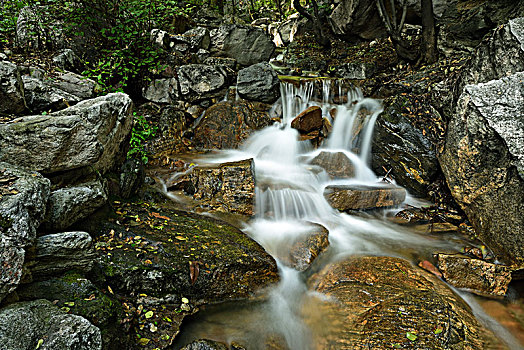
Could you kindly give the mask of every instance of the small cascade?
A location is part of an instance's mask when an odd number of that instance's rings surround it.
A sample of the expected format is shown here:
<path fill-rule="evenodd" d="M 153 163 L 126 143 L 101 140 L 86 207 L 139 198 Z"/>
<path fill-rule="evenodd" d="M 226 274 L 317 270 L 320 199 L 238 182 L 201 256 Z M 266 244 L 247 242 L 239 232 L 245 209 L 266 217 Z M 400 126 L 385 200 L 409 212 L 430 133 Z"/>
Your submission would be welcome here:
<path fill-rule="evenodd" d="M 382 109 L 381 101 L 363 97 L 362 92 L 357 88 L 344 89 L 340 81 L 323 80 L 319 96 L 315 96 L 315 82 L 308 82 L 296 86 L 292 84 L 281 83 L 281 94 L 282 122 L 259 131 L 252 135 L 239 150 L 226 152 L 206 161 L 218 163 L 253 158 L 255 166 L 256 188 L 255 218 L 243 230 L 264 247 L 277 261 L 281 275 L 281 282 L 269 294 L 269 301 L 258 311 L 266 329 L 259 333 L 265 336 L 274 334 L 283 339 L 289 349 L 309 350 L 312 344 L 302 311 L 308 299 L 308 291 L 302 274 L 285 264 L 281 257 L 297 236 L 311 229 L 312 224 L 320 224 L 329 231 L 330 252 L 328 260 L 339 259 L 356 254 L 401 256 L 405 246 L 429 256 L 436 248 L 447 249 L 454 247 L 453 243 L 432 240 L 400 229 L 395 225 L 382 220 L 347 214 L 334 209 L 323 196 L 327 186 L 354 185 L 380 188 L 384 186 L 368 166 L 374 124 Z M 315 105 L 321 106 L 324 118 L 332 121 L 331 114 L 335 115 L 332 132 L 329 137 L 319 149 L 314 151 L 309 141 L 299 141 L 299 133 L 290 126 L 294 117 L 307 108 Z M 312 160 L 322 152 L 344 154 L 354 168 L 353 177 L 333 179 L 320 167 L 312 164 Z M 257 349 L 263 349 L 266 345 L 253 345 Z M 252 345 L 261 342 L 260 338 L 252 341 Z"/>

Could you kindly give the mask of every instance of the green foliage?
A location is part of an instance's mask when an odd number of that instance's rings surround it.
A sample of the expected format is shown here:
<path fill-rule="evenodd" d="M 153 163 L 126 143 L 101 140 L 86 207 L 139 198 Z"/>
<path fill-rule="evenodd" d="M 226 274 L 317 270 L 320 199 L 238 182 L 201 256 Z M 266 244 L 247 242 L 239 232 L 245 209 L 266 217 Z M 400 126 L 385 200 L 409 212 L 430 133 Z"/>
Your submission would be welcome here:
<path fill-rule="evenodd" d="M 145 165 L 148 161 L 148 153 L 145 148 L 145 142 L 150 139 L 154 137 L 157 130 L 157 126 L 150 124 L 145 118 L 145 117 L 134 112 L 133 114 L 134 118 L 133 126 L 132 131 L 130 142 L 130 148 L 127 154 L 127 158 L 137 158 L 142 160 Z"/>
<path fill-rule="evenodd" d="M 4 1 L 3 6 L 0 10 L 0 46 L 12 46 L 14 43 L 17 19 L 18 19 L 18 12 L 29 3 L 25 0 L 14 0 L 12 1 Z"/>

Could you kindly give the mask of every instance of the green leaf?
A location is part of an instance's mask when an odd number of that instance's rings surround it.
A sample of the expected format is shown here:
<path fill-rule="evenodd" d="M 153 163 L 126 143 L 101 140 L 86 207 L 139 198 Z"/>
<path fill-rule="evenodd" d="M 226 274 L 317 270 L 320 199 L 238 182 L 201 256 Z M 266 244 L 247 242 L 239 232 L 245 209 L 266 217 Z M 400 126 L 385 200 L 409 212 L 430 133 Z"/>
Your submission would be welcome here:
<path fill-rule="evenodd" d="M 434 332 L 434 334 L 439 334 L 443 332 L 443 328 L 440 326 L 436 328 Z"/>
<path fill-rule="evenodd" d="M 411 341 L 415 341 L 417 339 L 417 335 L 414 335 L 416 334 L 410 332 L 406 332 L 406 337 Z"/>

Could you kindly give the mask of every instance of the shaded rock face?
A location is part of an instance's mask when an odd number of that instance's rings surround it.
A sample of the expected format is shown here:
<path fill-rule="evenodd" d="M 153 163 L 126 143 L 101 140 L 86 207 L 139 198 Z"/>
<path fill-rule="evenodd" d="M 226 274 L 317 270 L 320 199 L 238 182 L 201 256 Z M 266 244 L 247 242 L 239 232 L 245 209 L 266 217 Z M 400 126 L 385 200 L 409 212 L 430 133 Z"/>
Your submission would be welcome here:
<path fill-rule="evenodd" d="M 120 196 L 124 198 L 129 198 L 137 194 L 139 190 L 144 183 L 145 177 L 145 170 L 144 165 L 141 160 L 135 159 L 128 159 L 122 166 L 120 175 L 119 180 L 119 184 Z"/>
<path fill-rule="evenodd" d="M 127 344 L 129 341 L 125 326 L 122 322 L 125 316 L 120 303 L 109 293 L 104 293 L 100 290 L 91 282 L 82 275 L 77 273 L 68 273 L 63 276 L 19 286 L 17 290 L 17 294 L 21 301 L 29 301 L 39 299 L 45 299 L 51 302 L 55 302 L 57 306 L 68 307 L 69 313 L 83 317 L 101 330 L 103 349 L 112 350 L 128 349 Z"/>
<path fill-rule="evenodd" d="M 219 211 L 240 213 L 246 215 L 253 215 L 254 209 L 255 185 L 254 163 L 252 159 L 241 161 L 221 164 L 213 168 L 198 167 L 194 168 L 188 178 L 191 183 L 191 190 L 194 198 L 204 203 L 211 208 Z"/>
<path fill-rule="evenodd" d="M 507 291 L 511 278 L 511 272 L 507 267 L 487 262 L 479 259 L 475 259 L 460 255 L 437 254 L 438 267 L 443 276 L 446 281 L 455 287 L 465 289 L 476 294 L 484 296 L 493 296 L 504 297 Z"/>
<path fill-rule="evenodd" d="M 334 185 L 330 185 L 325 188 L 324 195 L 329 204 L 334 208 L 341 211 L 354 210 L 362 210 L 396 206 L 400 205 L 404 201 L 406 196 L 406 192 L 404 188 L 393 186 L 375 186 L 377 187 L 362 186 Z"/>
<path fill-rule="evenodd" d="M 311 160 L 310 164 L 319 166 L 325 170 L 331 179 L 350 178 L 354 177 L 355 173 L 353 172 L 355 171 L 354 166 L 349 159 L 344 153 L 340 152 L 329 152 L 321 151 L 316 157 Z"/>
<path fill-rule="evenodd" d="M 466 69 L 461 75 L 461 87 L 467 84 L 473 84 L 487 82 L 491 80 L 498 79 L 508 76 L 514 73 L 524 71 L 524 17 L 511 20 L 506 24 L 496 29 L 492 35 L 476 49 L 475 54 L 471 58 Z"/>
<path fill-rule="evenodd" d="M 260 28 L 249 26 L 244 26 L 233 24 L 223 25 L 218 28 L 211 31 L 211 53 L 217 56 L 224 56 L 234 58 L 240 65 L 249 66 L 257 63 L 269 61 L 275 49 L 275 45 L 267 34 Z"/>
<path fill-rule="evenodd" d="M 41 280 L 50 277 L 55 276 L 70 270 L 75 270 L 82 271 L 86 273 L 90 271 L 94 265 L 95 255 L 94 247 L 90 235 L 85 232 L 68 232 L 64 233 L 52 234 L 39 237 L 36 241 L 33 255 L 28 253 L 26 259 L 27 261 L 26 266 L 30 269 L 33 280 Z"/>
<path fill-rule="evenodd" d="M 378 14 L 375 1 L 369 0 L 345 0 L 339 2 L 329 17 L 329 22 L 332 29 L 335 34 L 343 38 L 353 40 L 356 38 L 369 39 L 373 39 L 385 35 L 385 28 Z"/>
<path fill-rule="evenodd" d="M 152 226 L 141 225 L 132 227 L 129 233 L 120 225 L 113 225 L 114 232 L 101 236 L 97 244 L 100 250 L 101 267 L 108 283 L 115 292 L 124 295 L 135 295 L 145 293 L 153 297 L 163 297 L 168 295 L 185 296 L 193 306 L 210 302 L 232 300 L 248 297 L 260 289 L 278 280 L 277 267 L 273 258 L 257 243 L 235 228 L 224 222 L 193 214 L 155 207 L 155 216 L 150 216 L 149 211 L 139 206 L 126 207 L 127 212 L 138 215 L 142 222 L 147 220 Z M 133 246 L 141 248 L 144 253 L 137 255 Z M 121 232 L 123 236 L 122 240 L 116 239 Z M 109 256 L 105 250 L 112 251 Z"/>
<path fill-rule="evenodd" d="M 433 276 L 412 266 L 409 262 L 398 258 L 386 257 L 357 257 L 333 264 L 312 277 L 308 284 L 316 291 L 324 294 L 329 298 L 316 310 L 327 314 L 335 326 L 332 331 L 319 338 L 315 348 L 330 349 L 389 349 L 393 347 L 416 349 L 485 349 L 492 345 L 487 337 L 492 334 L 478 323 L 467 304 L 443 283 Z M 407 331 L 415 335 L 415 340 L 407 339 Z"/>
<path fill-rule="evenodd" d="M 199 148 L 210 149 L 220 149 L 237 148 L 253 131 L 261 129 L 272 124 L 272 121 L 269 115 L 270 106 L 262 103 L 258 103 L 243 101 L 234 102 L 224 101 L 211 106 L 206 112 L 200 123 L 195 129 L 193 141 L 195 146 Z"/>
<path fill-rule="evenodd" d="M 403 103 L 402 99 L 397 99 L 385 109 L 383 113 L 377 118 L 372 141 L 372 168 L 375 173 L 383 173 L 391 169 L 390 173 L 397 183 L 405 188 L 412 194 L 423 197 L 427 197 L 427 186 L 431 184 L 439 172 L 439 166 L 435 148 L 429 137 L 424 135 L 421 130 L 412 124 L 408 117 L 399 112 Z"/>
<path fill-rule="evenodd" d="M 148 86 L 144 88 L 143 95 L 144 98 L 152 102 L 159 103 L 171 103 L 175 101 L 179 98 L 178 85 L 178 81 L 174 78 L 165 78 L 163 79 L 156 79 L 151 82 Z"/>
<path fill-rule="evenodd" d="M 99 180 L 94 180 L 86 183 L 74 186 L 61 188 L 51 192 L 47 206 L 47 213 L 43 225 L 44 229 L 58 231 L 66 229 L 76 222 L 86 218 L 107 202 L 107 196 L 105 188 Z"/>
<path fill-rule="evenodd" d="M 182 66 L 177 68 L 177 74 L 180 88 L 181 98 L 192 102 L 222 96 L 224 96 L 226 90 L 229 85 L 229 77 L 227 72 L 224 68 L 217 66 L 213 66 L 193 64 Z"/>
<path fill-rule="evenodd" d="M 298 130 L 301 133 L 306 134 L 311 132 L 315 130 L 319 130 L 323 127 L 322 109 L 317 106 L 311 106 L 302 112 L 292 120 L 291 127 Z"/>
<path fill-rule="evenodd" d="M 38 72 L 34 75 L 26 75 L 22 76 L 22 79 L 24 87 L 24 94 L 28 108 L 34 113 L 53 111 L 63 109 L 70 105 L 78 103 L 81 99 L 81 98 L 46 83 L 43 78 L 38 76 Z"/>
<path fill-rule="evenodd" d="M 442 13 L 439 19 L 440 27 L 438 38 L 439 49 L 445 53 L 446 55 L 456 50 L 473 52 L 477 46 L 488 32 L 498 26 L 507 23 L 508 19 L 524 16 L 524 4 L 519 1 L 508 0 L 471 2 L 467 1 L 455 0 L 443 2 L 445 4 L 439 12 Z M 495 59 L 494 62 L 501 62 Z M 434 1 L 434 9 L 436 5 Z M 505 60 L 509 59 L 509 56 Z"/>
<path fill-rule="evenodd" d="M 129 134 L 132 125 L 131 100 L 126 94 L 115 93 L 81 102 L 74 106 L 48 115 L 37 115 L 18 118 L 8 123 L 0 124 L 0 161 L 5 161 L 45 173 L 51 173 L 91 166 L 93 171 L 97 170 L 103 173 L 112 168 L 117 161 L 124 141 Z"/>
<path fill-rule="evenodd" d="M 0 114 L 15 114 L 23 112 L 25 110 L 26 106 L 24 94 L 23 85 L 18 68 L 15 64 L 5 61 L 0 61 Z"/>
<path fill-rule="evenodd" d="M 439 156 L 441 165 L 453 197 L 465 212 L 479 236 L 503 261 L 524 263 L 524 176 L 524 108 L 521 102 L 524 98 L 524 88 L 522 84 L 524 73 L 517 73 L 508 77 L 474 85 L 467 85 L 457 103 L 456 111 L 449 123 L 444 151 Z"/>
<path fill-rule="evenodd" d="M 237 83 L 237 91 L 240 97 L 249 100 L 258 101 L 266 103 L 274 103 L 280 96 L 280 82 L 276 73 L 270 65 L 266 62 L 262 62 L 243 69 L 238 72 Z"/>
<path fill-rule="evenodd" d="M 45 207 L 50 191 L 50 181 L 37 173 L 20 169 L 9 164 L 0 162 L 0 259 L 2 266 L 0 276 L 0 301 L 17 287 L 21 277 L 26 248 L 31 245 L 36 237 L 36 231 L 45 214 Z"/>
<path fill-rule="evenodd" d="M 102 340 L 100 330 L 81 316 L 67 314 L 47 300 L 38 300 L 30 302 L 14 303 L 0 310 L 0 348 L 6 349 L 33 350 L 40 343 L 39 350 L 64 349 L 91 350 L 102 349 Z"/>

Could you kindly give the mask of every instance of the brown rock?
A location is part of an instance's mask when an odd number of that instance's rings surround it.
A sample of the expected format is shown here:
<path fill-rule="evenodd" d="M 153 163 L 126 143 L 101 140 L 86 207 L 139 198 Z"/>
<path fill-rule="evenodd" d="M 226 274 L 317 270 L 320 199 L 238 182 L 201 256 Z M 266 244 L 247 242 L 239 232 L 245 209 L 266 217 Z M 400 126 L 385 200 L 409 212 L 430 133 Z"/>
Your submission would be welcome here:
<path fill-rule="evenodd" d="M 437 254 L 438 268 L 442 273 L 445 280 L 457 288 L 465 289 L 479 295 L 486 296 L 494 296 L 501 297 L 505 296 L 509 284 L 511 280 L 511 272 L 506 266 L 498 265 L 481 260 L 472 258 L 458 254 L 453 255 L 443 254 Z"/>
<path fill-rule="evenodd" d="M 467 304 L 446 285 L 435 277 L 412 266 L 409 262 L 399 258 L 387 257 L 357 257 L 330 265 L 312 277 L 309 284 L 312 289 L 327 296 L 327 300 L 321 301 L 315 307 L 316 312 L 325 314 L 331 323 L 323 325 L 314 338 L 316 343 L 312 348 L 323 349 L 389 349 L 393 348 L 412 349 L 483 349 L 492 348 L 493 342 L 497 342 L 492 333 L 478 323 Z"/>
<path fill-rule="evenodd" d="M 273 123 L 269 115 L 270 105 L 258 102 L 236 101 L 224 101 L 211 106 L 206 112 L 199 125 L 195 128 L 193 140 L 195 147 L 206 149 L 221 149 L 236 148 L 254 131 L 270 125 Z"/>
<path fill-rule="evenodd" d="M 210 167 L 196 167 L 187 175 L 180 177 L 170 184 L 170 189 L 182 189 L 187 193 L 193 195 L 193 198 L 200 201 L 211 209 L 224 212 L 233 212 L 251 216 L 253 213 L 255 181 L 253 159 L 236 162 L 225 163 Z"/>
<path fill-rule="evenodd" d="M 354 167 L 350 160 L 344 153 L 340 152 L 320 152 L 311 162 L 311 164 L 320 166 L 325 170 L 332 179 L 341 178 L 350 178 L 354 177 Z"/>
<path fill-rule="evenodd" d="M 398 205 L 402 203 L 406 196 L 406 192 L 403 188 L 394 186 L 361 186 L 331 185 L 326 187 L 324 194 L 325 197 L 332 207 L 341 211 L 352 210 L 362 210 L 387 207 Z"/>
<path fill-rule="evenodd" d="M 311 106 L 302 112 L 296 117 L 292 120 L 291 126 L 296 129 L 301 133 L 309 133 L 312 131 L 321 129 L 323 125 L 322 111 L 320 107 L 316 106 Z"/>
<path fill-rule="evenodd" d="M 321 253 L 329 246 L 328 231 L 325 227 L 314 223 L 314 228 L 312 232 L 302 235 L 295 240 L 291 246 L 288 256 L 280 259 L 285 264 L 294 268 L 299 271 L 305 271 L 313 262 L 318 256 Z"/>

